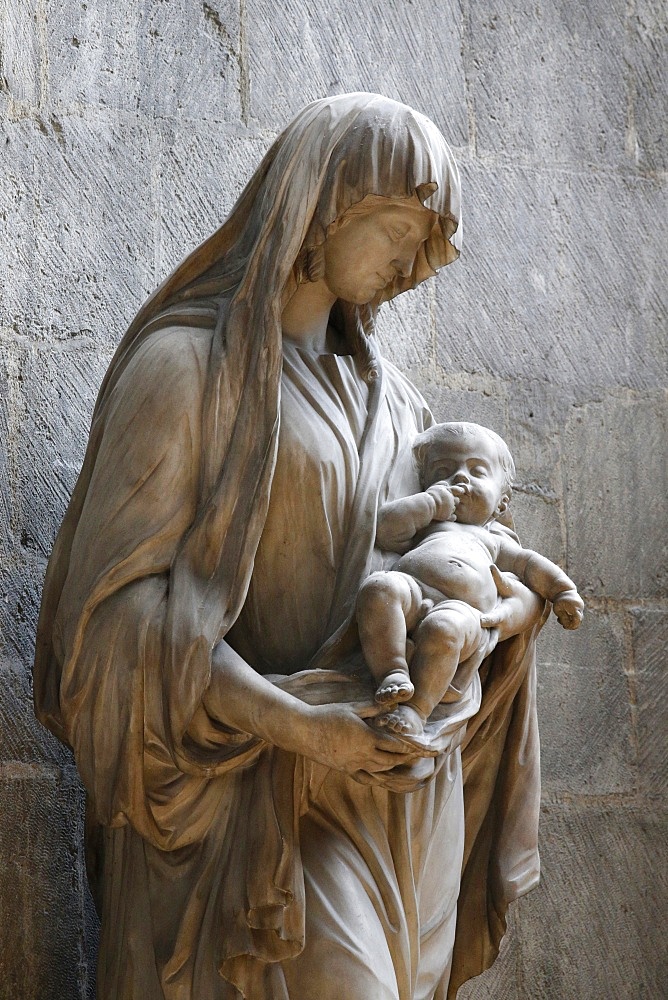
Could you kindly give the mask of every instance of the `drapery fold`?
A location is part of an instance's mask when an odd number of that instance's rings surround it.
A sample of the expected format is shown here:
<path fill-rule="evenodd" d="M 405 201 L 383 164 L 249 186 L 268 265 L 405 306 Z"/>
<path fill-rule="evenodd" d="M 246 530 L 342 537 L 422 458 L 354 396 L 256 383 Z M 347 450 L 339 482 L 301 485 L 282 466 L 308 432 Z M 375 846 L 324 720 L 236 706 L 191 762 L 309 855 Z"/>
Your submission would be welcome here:
<path fill-rule="evenodd" d="M 402 1000 L 414 986 L 410 969 L 420 948 L 418 890 L 394 856 L 410 859 L 419 819 L 411 810 L 451 802 L 463 740 L 469 849 L 460 902 L 462 928 L 479 946 L 454 961 L 470 976 L 481 970 L 496 948 L 507 901 L 535 880 L 536 750 L 531 693 L 532 636 L 519 637 L 491 656 L 461 703 L 435 714 L 432 755 L 362 794 L 352 778 L 319 776 L 318 792 L 307 780 L 305 763 L 212 719 L 205 738 L 194 740 L 188 730 L 210 680 L 212 650 L 240 617 L 268 512 L 280 436 L 282 353 L 280 319 L 283 302 L 296 285 L 295 263 L 302 246 L 321 243 L 346 209 L 370 194 L 403 198 L 428 185 L 425 201 L 438 218 L 409 275 L 390 282 L 365 314 L 456 258 L 460 241 L 458 176 L 448 148 L 432 124 L 403 106 L 372 95 L 349 95 L 311 105 L 274 144 L 223 226 L 177 269 L 141 310 L 117 350 L 98 397 L 86 457 L 47 570 L 37 641 L 34 691 L 38 717 L 73 749 L 89 797 L 91 826 L 103 824 L 106 855 L 101 862 L 105 942 L 123 933 L 136 940 L 131 894 L 145 887 L 155 961 L 147 973 L 145 997 L 198 995 L 212 961 L 253 1000 L 287 996 L 280 964 L 302 954 L 306 920 L 300 826 L 326 800 L 332 812 L 353 800 L 365 809 L 380 800 L 390 828 L 377 827 L 378 866 L 369 844 L 355 843 L 354 822 L 338 833 L 353 859 L 383 873 L 388 896 L 402 900 L 410 955 L 393 951 Z M 372 564 L 375 509 L 401 493 L 390 463 L 381 473 L 379 456 L 389 440 L 395 452 L 408 451 L 427 410 L 419 395 L 387 364 L 371 385 L 355 495 L 348 502 L 347 532 L 322 647 L 313 651 L 310 673 L 274 680 L 299 697 L 355 702 L 364 688 L 351 660 L 356 640 L 349 620 L 356 588 Z M 108 997 L 125 1000 L 132 967 L 118 968 L 119 952 L 106 944 L 100 962 Z M 152 886 L 168 884 L 173 871 L 194 872 L 190 893 L 173 900 L 174 913 L 163 913 L 151 896 Z M 351 343 L 363 326 L 360 311 L 347 309 L 341 332 Z M 476 877 L 492 871 L 482 902 Z M 434 848 L 447 824 L 434 821 Z M 199 927 L 210 932 L 200 958 Z M 390 436 L 376 432 L 389 415 Z M 517 846 L 507 830 L 523 832 Z"/>

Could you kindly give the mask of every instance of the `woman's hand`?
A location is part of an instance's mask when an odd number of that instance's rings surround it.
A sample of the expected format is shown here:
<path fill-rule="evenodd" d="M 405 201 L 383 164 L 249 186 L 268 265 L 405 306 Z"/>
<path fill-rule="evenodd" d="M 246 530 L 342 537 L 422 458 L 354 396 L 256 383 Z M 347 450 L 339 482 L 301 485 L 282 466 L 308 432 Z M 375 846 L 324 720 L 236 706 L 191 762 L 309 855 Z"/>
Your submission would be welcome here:
<path fill-rule="evenodd" d="M 415 756 L 406 743 L 391 735 L 367 725 L 362 719 L 378 715 L 384 706 L 372 704 L 357 708 L 350 705 L 329 704 L 321 706 L 309 705 L 273 684 L 257 672 L 223 640 L 214 649 L 210 684 L 203 698 L 203 709 L 206 715 L 244 734 L 250 734 L 268 743 L 354 775 L 360 773 L 371 775 L 388 770 L 412 760 Z M 200 737 L 201 745 L 208 745 L 206 729 L 201 727 L 201 720 L 197 716 L 188 732 L 192 738 Z"/>
<path fill-rule="evenodd" d="M 389 770 L 412 761 L 416 755 L 408 749 L 406 743 L 366 724 L 360 716 L 371 716 L 377 714 L 379 706 L 370 706 L 366 709 L 355 710 L 348 705 L 307 706 L 306 723 L 299 745 L 290 748 L 328 767 L 354 775 L 360 772 L 371 775 Z"/>
<path fill-rule="evenodd" d="M 520 633 L 533 626 L 540 618 L 544 608 L 544 599 L 530 590 L 513 573 L 503 573 L 493 564 L 491 570 L 501 601 L 492 612 L 481 615 L 480 624 L 485 628 L 498 630 L 498 640 L 502 641 Z"/>

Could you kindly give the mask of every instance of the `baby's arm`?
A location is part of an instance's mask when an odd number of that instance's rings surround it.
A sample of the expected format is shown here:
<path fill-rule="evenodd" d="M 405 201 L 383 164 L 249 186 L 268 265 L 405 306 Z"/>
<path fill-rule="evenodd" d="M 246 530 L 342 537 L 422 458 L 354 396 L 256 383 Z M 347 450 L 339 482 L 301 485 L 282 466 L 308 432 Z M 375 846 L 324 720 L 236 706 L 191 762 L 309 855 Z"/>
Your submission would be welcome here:
<path fill-rule="evenodd" d="M 504 536 L 499 541 L 499 551 L 496 564 L 500 570 L 513 572 L 532 590 L 552 602 L 555 615 L 565 629 L 578 629 L 583 617 L 584 603 L 578 593 L 574 582 L 566 575 L 562 569 L 545 557 L 535 551 L 523 548 L 511 539 Z"/>
<path fill-rule="evenodd" d="M 440 521 L 454 520 L 455 511 L 462 491 L 461 487 L 456 486 L 451 489 L 447 484 L 439 482 L 429 487 L 426 491 L 415 494 L 384 504 L 379 510 L 376 537 L 376 544 L 381 549 L 403 553 L 409 550 L 416 534 L 435 520 Z"/>

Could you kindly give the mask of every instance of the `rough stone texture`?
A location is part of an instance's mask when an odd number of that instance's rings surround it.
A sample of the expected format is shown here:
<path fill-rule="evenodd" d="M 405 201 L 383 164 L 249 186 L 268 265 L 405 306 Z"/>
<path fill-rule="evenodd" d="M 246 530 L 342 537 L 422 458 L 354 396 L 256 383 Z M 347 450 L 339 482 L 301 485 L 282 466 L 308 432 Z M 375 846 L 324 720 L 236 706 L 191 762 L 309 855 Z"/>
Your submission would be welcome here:
<path fill-rule="evenodd" d="M 475 116 L 475 134 L 478 153 L 497 153 L 514 160 L 521 159 L 550 164 L 623 163 L 626 90 L 624 63 L 617 55 L 625 43 L 626 0 L 614 0 L 605 7 L 605 32 L 601 31 L 603 10 L 598 4 L 582 5 L 563 0 L 547 3 L 507 0 L 502 5 L 470 4 L 468 18 L 471 48 L 466 60 Z M 546 97 L 549 101 L 550 114 L 545 113 Z"/>
<path fill-rule="evenodd" d="M 4 1000 L 53 1000 L 86 996 L 88 987 L 88 966 L 83 944 L 83 911 L 84 887 L 80 843 L 82 832 L 82 794 L 73 772 L 6 761 L 0 767 L 0 807 L 4 821 L 0 825 L 0 854 L 3 860 L 0 884 L 0 907 L 3 917 L 0 927 L 0 997 Z"/>
<path fill-rule="evenodd" d="M 250 116 L 264 127 L 275 128 L 277 122 L 288 120 L 306 102 L 330 94 L 360 90 L 378 92 L 418 108 L 433 118 L 456 146 L 466 143 L 468 134 L 465 72 L 461 55 L 464 25 L 461 0 L 440 0 L 437 14 L 432 4 L 419 0 L 391 4 L 377 0 L 358 5 L 336 2 L 324 6 L 316 0 L 276 5 L 272 0 L 245 0 L 245 32 L 249 61 Z"/>
<path fill-rule="evenodd" d="M 640 782 L 644 790 L 664 799 L 668 782 L 668 741 L 664 738 L 668 728 L 668 673 L 666 669 L 666 652 L 668 648 L 668 614 L 665 610 L 645 609 L 632 609 L 633 660 L 631 678 L 633 701 L 636 711 L 637 746 Z"/>
<path fill-rule="evenodd" d="M 662 915 L 668 904 L 668 868 L 664 855 L 657 855 L 657 846 L 666 840 L 668 814 L 607 805 L 572 802 L 544 807 L 542 814 L 542 884 L 518 906 L 513 934 L 517 937 L 514 967 L 515 985 L 505 993 L 486 989 L 486 983 L 498 973 L 493 968 L 460 993 L 460 998 L 529 997 L 539 1000 L 560 1000 L 576 996 L 582 1000 L 657 1000 L 664 996 L 668 972 Z"/>
<path fill-rule="evenodd" d="M 665 595 L 668 578 L 665 498 L 668 493 L 668 469 L 666 461 L 667 397 L 664 392 L 638 397 L 608 395 L 600 401 L 592 401 L 574 409 L 564 430 L 565 455 L 563 463 L 570 569 L 586 593 L 615 598 L 659 598 Z M 569 462 L 567 456 L 578 455 L 578 463 Z M 586 481 L 582 475 L 583 469 L 587 470 Z"/>
<path fill-rule="evenodd" d="M 111 353 L 138 305 L 179 259 L 223 219 L 275 134 L 307 100 L 347 90 L 370 89 L 404 100 L 431 115 L 456 147 L 464 184 L 465 238 L 463 258 L 435 281 L 391 305 L 380 318 L 380 338 L 386 354 L 420 385 L 439 418 L 473 419 L 493 426 L 508 439 L 519 467 L 513 509 L 522 538 L 566 567 L 587 596 L 587 616 L 580 633 L 566 634 L 552 621 L 539 641 L 539 695 L 543 744 L 543 886 L 511 910 L 511 933 L 494 968 L 461 991 L 468 1000 L 658 999 L 668 981 L 661 918 L 666 906 L 667 645 L 665 460 L 668 341 L 666 330 L 666 8 L 659 0 L 475 4 L 468 0 L 367 3 L 249 0 L 118 0 L 114 5 L 97 0 L 6 0 L 0 12 L 0 214 L 4 235 L 0 273 L 0 698 L 0 1000 L 79 1000 L 93 995 L 96 922 L 85 880 L 81 843 L 82 795 L 69 753 L 39 727 L 32 715 L 29 669 L 46 558 L 82 459 L 95 395 Z"/>
<path fill-rule="evenodd" d="M 629 709 L 630 695 L 628 681 L 624 671 L 624 622 L 622 612 L 590 609 L 583 625 L 576 633 L 566 633 L 552 617 L 539 644 L 538 699 L 541 728 L 541 754 L 544 793 L 553 796 L 572 794 L 598 796 L 635 792 L 637 784 L 634 734 Z"/>

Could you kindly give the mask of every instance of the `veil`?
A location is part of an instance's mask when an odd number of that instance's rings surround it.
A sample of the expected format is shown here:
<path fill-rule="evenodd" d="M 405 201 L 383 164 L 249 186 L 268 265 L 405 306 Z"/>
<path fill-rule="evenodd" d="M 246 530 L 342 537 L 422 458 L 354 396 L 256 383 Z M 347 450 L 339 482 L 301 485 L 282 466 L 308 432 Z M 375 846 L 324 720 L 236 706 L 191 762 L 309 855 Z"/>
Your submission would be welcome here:
<path fill-rule="evenodd" d="M 411 276 L 398 276 L 368 305 L 371 313 L 384 301 L 415 285 L 458 257 L 461 242 L 459 177 L 452 154 L 434 123 L 406 106 L 375 94 L 359 93 L 319 100 L 307 106 L 273 144 L 222 226 L 182 262 L 141 308 L 119 345 L 99 391 L 85 461 L 47 568 L 38 632 L 34 672 L 35 703 L 39 719 L 66 741 L 60 702 L 62 674 L 76 670 L 90 617 L 100 603 L 129 582 L 169 568 L 170 580 L 162 665 L 173 753 L 182 770 L 200 772 L 202 763 L 182 739 L 209 681 L 211 650 L 235 621 L 247 593 L 255 553 L 266 515 L 278 440 L 282 356 L 280 319 L 283 303 L 296 286 L 294 264 L 302 247 L 322 244 L 329 229 L 344 212 L 370 194 L 405 199 L 419 192 L 425 205 L 438 214 L 432 232 L 417 255 Z M 160 328 L 201 325 L 214 331 L 205 379 L 198 495 L 194 519 L 170 555 L 157 558 L 148 538 L 133 538 L 133 551 L 127 552 L 127 539 L 118 538 L 118 558 L 86 566 L 85 579 L 70 570 L 71 553 L 110 412 L 114 388 L 143 344 Z M 54 651 L 54 629 L 65 636 L 62 656 Z M 364 327 L 357 307 L 353 308 L 353 322 Z M 99 525 L 99 531 L 118 531 L 113 525 Z"/>

